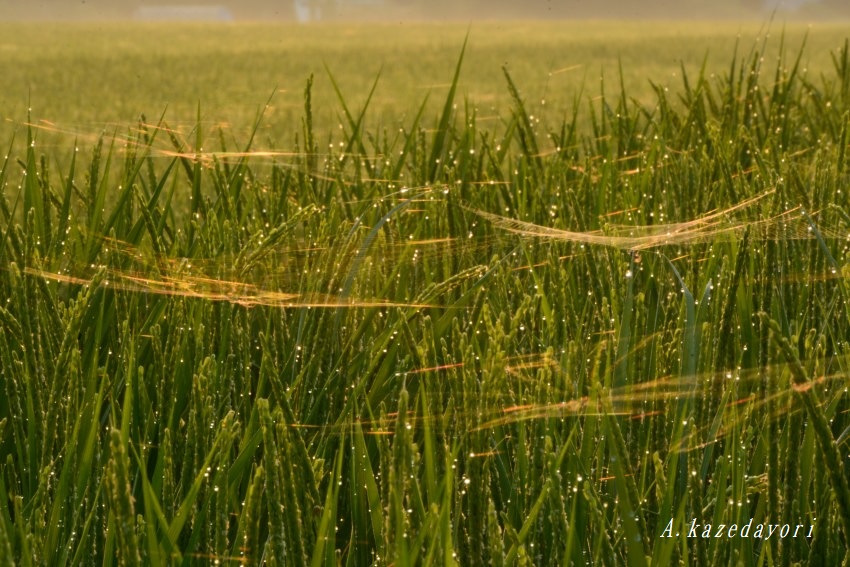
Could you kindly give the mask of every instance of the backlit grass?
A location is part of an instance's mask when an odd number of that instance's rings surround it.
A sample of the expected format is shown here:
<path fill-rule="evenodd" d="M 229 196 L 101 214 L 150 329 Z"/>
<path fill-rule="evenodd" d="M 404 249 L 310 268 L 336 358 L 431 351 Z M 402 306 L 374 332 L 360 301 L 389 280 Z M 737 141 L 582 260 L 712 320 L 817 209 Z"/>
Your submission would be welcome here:
<path fill-rule="evenodd" d="M 498 58 L 475 59 L 488 40 L 472 31 L 468 42 L 448 40 L 438 76 L 442 89 L 399 91 L 401 113 L 384 106 L 377 89 L 392 92 L 393 76 L 386 70 L 368 98 L 378 70 L 359 68 L 371 83 L 346 88 L 344 75 L 297 78 L 298 120 L 279 117 L 265 90 L 234 128 L 217 129 L 220 104 L 192 94 L 193 118 L 122 120 L 123 109 L 106 104 L 88 117 L 54 107 L 32 89 L 32 114 L 21 121 L 0 168 L 0 434 L 0 561 L 8 565 L 258 563 L 282 565 L 721 565 L 841 565 L 850 535 L 850 493 L 846 475 L 848 343 L 848 129 L 850 125 L 850 51 L 845 40 L 830 54 L 801 48 L 793 33 L 762 43 L 745 42 L 718 64 L 679 67 L 675 78 L 629 69 L 636 52 L 623 53 L 622 68 L 561 100 L 562 111 L 538 115 L 534 72 Z M 687 538 L 688 524 L 742 525 L 804 525 L 811 537 Z M 476 100 L 479 74 L 498 74 L 499 93 L 486 111 Z M 65 136 L 61 121 L 82 129 L 76 141 Z M 96 120 L 120 124 L 99 135 Z M 56 120 L 40 122 L 41 103 Z M 662 537 L 671 519 L 676 537 Z"/>

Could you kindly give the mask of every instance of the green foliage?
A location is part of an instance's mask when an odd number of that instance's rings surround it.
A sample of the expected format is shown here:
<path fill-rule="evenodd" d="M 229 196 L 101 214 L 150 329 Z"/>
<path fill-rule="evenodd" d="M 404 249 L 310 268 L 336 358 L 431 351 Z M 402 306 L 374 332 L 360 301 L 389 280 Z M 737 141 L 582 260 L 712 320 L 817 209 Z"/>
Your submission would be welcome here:
<path fill-rule="evenodd" d="M 651 102 L 630 95 L 624 62 L 618 92 L 581 99 L 558 121 L 539 116 L 512 67 L 501 68 L 506 96 L 492 129 L 482 122 L 471 95 L 461 102 L 460 87 L 476 46 L 474 36 L 444 72 L 454 76 L 430 120 L 423 92 L 399 132 L 368 126 L 382 74 L 360 105 L 345 99 L 343 80 L 330 78 L 344 124 L 331 132 L 318 117 L 317 79 L 307 79 L 296 151 L 272 152 L 257 146 L 266 119 L 261 111 L 239 142 L 206 125 L 199 109 L 189 131 L 160 120 L 94 139 L 87 149 L 49 154 L 37 123 L 12 142 L 0 176 L 0 564 L 192 564 L 211 561 L 271 565 L 543 565 L 840 564 L 850 536 L 850 494 L 843 456 L 850 429 L 846 389 L 850 351 L 847 134 L 850 111 L 847 43 L 826 60 L 829 71 L 814 79 L 782 46 L 772 69 L 761 44 L 723 70 L 683 71 L 678 91 L 653 83 Z M 741 524 L 813 524 L 813 538 L 687 538 L 688 524 Z"/>

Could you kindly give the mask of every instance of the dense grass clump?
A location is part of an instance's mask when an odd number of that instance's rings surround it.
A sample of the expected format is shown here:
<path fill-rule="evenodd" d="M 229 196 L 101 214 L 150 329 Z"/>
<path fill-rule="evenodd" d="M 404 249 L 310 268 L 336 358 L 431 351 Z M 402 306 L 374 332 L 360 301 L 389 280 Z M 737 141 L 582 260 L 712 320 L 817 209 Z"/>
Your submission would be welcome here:
<path fill-rule="evenodd" d="M 482 129 L 475 106 L 457 95 L 462 55 L 433 124 L 420 106 L 401 131 L 365 130 L 369 102 L 351 107 L 336 87 L 344 127 L 332 135 L 315 129 L 311 79 L 304 90 L 303 118 L 295 152 L 254 151 L 254 135 L 238 146 L 199 124 L 189 135 L 145 118 L 128 130 L 55 158 L 41 151 L 37 127 L 22 127 L 0 167 L 0 498 L 0 565 L 229 563 L 305 565 L 580 565 L 841 564 L 850 538 L 850 494 L 846 469 L 850 311 L 848 304 L 850 53 L 846 42 L 823 76 L 809 77 L 795 55 L 765 69 L 759 49 L 733 59 L 724 72 L 684 74 L 678 93 L 658 85 L 649 105 L 610 85 L 555 125 L 533 116 L 508 68 L 503 71 L 510 104 L 492 130 Z M 799 537 L 686 537 L 691 523 L 742 526 L 748 523 L 805 526 Z"/>

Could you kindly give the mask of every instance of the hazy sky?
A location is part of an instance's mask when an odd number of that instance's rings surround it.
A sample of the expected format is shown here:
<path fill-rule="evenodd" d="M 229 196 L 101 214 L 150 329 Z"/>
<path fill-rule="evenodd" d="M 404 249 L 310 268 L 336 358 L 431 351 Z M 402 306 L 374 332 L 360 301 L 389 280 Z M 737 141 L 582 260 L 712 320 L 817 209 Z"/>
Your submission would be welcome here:
<path fill-rule="evenodd" d="M 44 0 L 38 1 L 0 0 L 0 20 L 40 19 L 65 20 L 138 19 L 201 19 L 232 18 L 236 20 L 257 19 L 311 19 L 373 20 L 460 19 L 467 20 L 513 18 L 539 19 L 544 18 L 690 19 L 700 18 L 768 19 L 773 8 L 779 6 L 782 18 L 790 17 L 820 19 L 850 16 L 850 0 L 685 0 L 240 0 Z"/>

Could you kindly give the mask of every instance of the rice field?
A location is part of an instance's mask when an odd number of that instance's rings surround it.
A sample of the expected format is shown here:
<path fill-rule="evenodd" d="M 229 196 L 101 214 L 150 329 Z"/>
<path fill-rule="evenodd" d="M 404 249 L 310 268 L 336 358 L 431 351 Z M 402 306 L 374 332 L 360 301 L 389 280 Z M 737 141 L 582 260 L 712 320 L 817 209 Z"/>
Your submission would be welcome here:
<path fill-rule="evenodd" d="M 266 564 L 271 565 L 838 565 L 850 561 L 850 486 L 848 479 L 850 327 L 848 167 L 850 116 L 850 48 L 843 28 L 717 24 L 489 24 L 470 26 L 125 26 L 0 26 L 2 142 L 0 184 L 0 565 Z"/>

